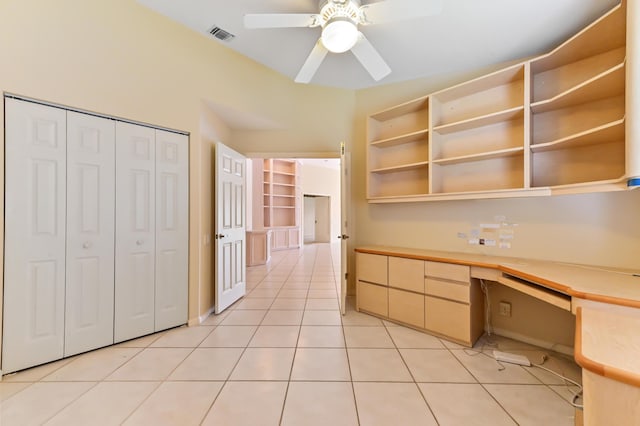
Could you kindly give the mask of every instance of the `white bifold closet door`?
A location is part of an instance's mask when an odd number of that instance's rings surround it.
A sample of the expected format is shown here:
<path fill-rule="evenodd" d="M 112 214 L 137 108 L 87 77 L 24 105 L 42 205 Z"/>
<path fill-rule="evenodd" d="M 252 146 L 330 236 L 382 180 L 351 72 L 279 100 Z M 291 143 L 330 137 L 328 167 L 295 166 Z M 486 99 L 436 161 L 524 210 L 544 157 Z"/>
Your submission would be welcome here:
<path fill-rule="evenodd" d="M 116 248 L 115 275 L 115 308 L 114 341 L 119 342 L 154 332 L 155 263 L 155 129 L 122 122 L 118 122 L 116 126 L 117 143 L 116 150 Z"/>
<path fill-rule="evenodd" d="M 66 111 L 59 109 L 7 98 L 5 102 L 5 182 L 5 240 L 4 301 L 2 363 L 3 372 L 15 371 L 62 357 L 64 347 L 66 202 Z"/>
<path fill-rule="evenodd" d="M 3 351 L 2 367 L 4 372 L 10 372 L 111 344 L 113 340 L 114 187 L 114 152 L 115 122 L 111 120 L 14 99 L 6 99 L 6 187 L 7 207 L 5 215 L 5 281 Z"/>
<path fill-rule="evenodd" d="M 156 130 L 156 233 L 155 332 L 186 323 L 188 318 L 188 199 L 188 136 L 160 130 Z"/>
<path fill-rule="evenodd" d="M 115 120 L 68 111 L 67 116 L 67 181 L 66 303 L 64 357 L 113 344 L 114 273 L 115 181 Z"/>
<path fill-rule="evenodd" d="M 115 343 L 186 323 L 188 301 L 188 136 L 126 123 L 118 122 L 116 129 L 117 137 L 116 156 L 116 248 L 115 289 Z"/>

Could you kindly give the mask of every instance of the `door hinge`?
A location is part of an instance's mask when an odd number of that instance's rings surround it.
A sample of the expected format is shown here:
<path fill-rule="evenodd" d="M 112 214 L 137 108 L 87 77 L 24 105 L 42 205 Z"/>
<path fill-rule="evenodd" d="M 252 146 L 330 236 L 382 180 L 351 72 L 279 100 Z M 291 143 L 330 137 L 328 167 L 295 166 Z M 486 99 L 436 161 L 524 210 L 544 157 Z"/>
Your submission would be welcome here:
<path fill-rule="evenodd" d="M 348 279 L 348 273 L 345 273 L 344 276 L 345 281 L 349 280 Z"/>

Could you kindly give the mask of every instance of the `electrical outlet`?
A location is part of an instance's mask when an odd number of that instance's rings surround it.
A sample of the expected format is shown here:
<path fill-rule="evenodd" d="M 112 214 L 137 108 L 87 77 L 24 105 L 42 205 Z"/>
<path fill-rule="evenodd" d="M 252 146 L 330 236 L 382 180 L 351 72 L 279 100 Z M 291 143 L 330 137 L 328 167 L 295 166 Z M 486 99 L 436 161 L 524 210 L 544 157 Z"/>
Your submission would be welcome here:
<path fill-rule="evenodd" d="M 511 303 L 507 302 L 500 302 L 499 305 L 499 314 L 502 316 L 511 317 Z"/>

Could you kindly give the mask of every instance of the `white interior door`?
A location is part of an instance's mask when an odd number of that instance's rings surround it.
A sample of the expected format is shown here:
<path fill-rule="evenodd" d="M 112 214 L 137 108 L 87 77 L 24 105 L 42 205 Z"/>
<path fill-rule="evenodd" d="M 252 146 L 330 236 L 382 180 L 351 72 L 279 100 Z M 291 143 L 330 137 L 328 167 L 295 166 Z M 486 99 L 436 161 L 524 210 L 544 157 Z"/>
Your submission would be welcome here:
<path fill-rule="evenodd" d="M 330 196 L 319 196 L 315 198 L 315 241 L 321 243 L 329 243 L 331 239 L 330 231 L 331 227 L 330 214 Z"/>
<path fill-rule="evenodd" d="M 156 130 L 156 223 L 155 308 L 155 330 L 158 331 L 187 323 L 188 309 L 188 202 L 189 198 L 188 189 L 188 136 L 165 131 Z"/>
<path fill-rule="evenodd" d="M 114 282 L 115 172 L 115 122 L 112 120 L 68 111 L 67 116 L 67 216 L 65 336 L 64 357 L 113 344 Z"/>
<path fill-rule="evenodd" d="M 246 205 L 245 193 L 246 177 L 246 158 L 223 144 L 217 142 L 215 152 L 215 216 L 215 233 L 214 237 L 216 242 L 215 263 L 215 314 L 221 312 L 245 294 L 246 290 L 245 270 L 246 266 L 246 249 L 245 245 L 246 235 L 245 225 Z"/>
<path fill-rule="evenodd" d="M 117 121 L 116 128 L 116 251 L 115 274 L 115 308 L 114 341 L 119 342 L 154 332 L 155 259 L 155 130 L 147 127 Z"/>
<path fill-rule="evenodd" d="M 315 197 L 311 196 L 303 196 L 303 225 L 304 243 L 311 243 L 315 242 L 316 211 L 315 210 Z"/>
<path fill-rule="evenodd" d="M 341 275 L 340 279 L 341 283 L 340 294 L 340 306 L 343 316 L 346 312 L 346 299 L 348 284 L 348 246 L 350 219 L 349 215 L 350 211 L 350 153 L 346 152 L 344 142 L 341 145 L 341 233 L 340 237 L 341 245 Z"/>
<path fill-rule="evenodd" d="M 2 365 L 3 374 L 43 363 L 62 357 L 64 340 L 65 271 L 66 147 L 66 114 L 64 110 L 24 101 L 5 98 L 5 207 L 4 311 L 3 326 Z"/>

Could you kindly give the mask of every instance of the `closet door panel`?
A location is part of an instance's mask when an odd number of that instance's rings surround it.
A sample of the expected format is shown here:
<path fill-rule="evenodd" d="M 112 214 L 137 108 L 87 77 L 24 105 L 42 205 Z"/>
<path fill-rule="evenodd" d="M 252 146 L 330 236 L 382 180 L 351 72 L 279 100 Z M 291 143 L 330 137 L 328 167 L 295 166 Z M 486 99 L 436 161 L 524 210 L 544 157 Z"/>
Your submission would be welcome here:
<path fill-rule="evenodd" d="M 113 120 L 68 111 L 67 120 L 67 256 L 65 340 L 64 357 L 113 344 L 114 275 L 115 179 L 115 124 Z"/>
<path fill-rule="evenodd" d="M 150 128 L 117 121 L 116 128 L 116 236 L 115 283 L 115 310 L 114 341 L 119 342 L 154 332 L 155 243 L 155 130 Z"/>
<path fill-rule="evenodd" d="M 188 291 L 188 140 L 187 136 L 164 131 L 156 130 L 156 244 L 155 331 L 185 324 L 187 321 Z"/>
<path fill-rule="evenodd" d="M 61 358 L 63 354 L 64 332 L 65 264 L 66 150 L 66 112 L 62 109 L 6 98 L 5 103 L 5 156 L 6 161 L 5 172 L 5 243 L 2 366 L 3 373 L 7 373 Z"/>

